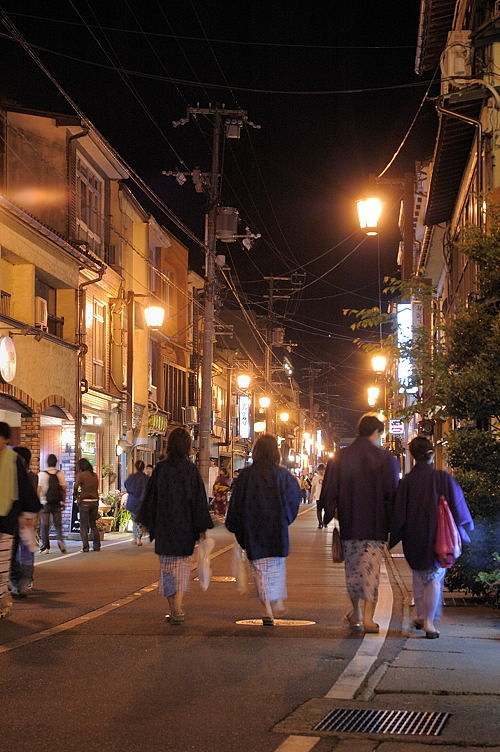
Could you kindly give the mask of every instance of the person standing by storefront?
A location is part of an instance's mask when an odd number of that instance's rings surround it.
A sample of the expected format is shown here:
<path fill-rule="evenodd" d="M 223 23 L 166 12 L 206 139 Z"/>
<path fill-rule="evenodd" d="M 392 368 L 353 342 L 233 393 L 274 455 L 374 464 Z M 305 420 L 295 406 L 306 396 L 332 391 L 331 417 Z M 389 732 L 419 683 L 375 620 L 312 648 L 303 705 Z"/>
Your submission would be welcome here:
<path fill-rule="evenodd" d="M 77 472 L 74 485 L 74 498 L 76 498 L 78 504 L 80 521 L 80 533 L 82 541 L 82 552 L 89 552 L 89 542 L 88 535 L 90 526 L 93 542 L 93 551 L 99 551 L 101 546 L 99 532 L 97 529 L 96 523 L 98 516 L 99 495 L 98 486 L 98 478 L 90 462 L 87 459 L 83 458 L 78 461 L 76 468 Z"/>
<path fill-rule="evenodd" d="M 284 611 L 284 601 L 287 597 L 286 578 L 286 558 L 289 552 L 289 540 L 288 527 L 296 519 L 301 499 L 301 492 L 296 478 L 285 468 L 279 466 L 280 455 L 276 438 L 270 434 L 264 434 L 257 441 L 252 451 L 253 465 L 242 470 L 232 493 L 225 524 L 228 530 L 234 534 L 240 546 L 246 551 L 254 577 L 258 597 L 263 609 L 262 626 L 275 626 L 274 616 Z"/>
<path fill-rule="evenodd" d="M 24 512 L 37 513 L 41 507 L 39 500 L 26 472 L 22 458 L 11 450 L 7 444 L 11 435 L 10 426 L 4 422 L 0 422 L 0 619 L 7 616 L 13 603 L 8 590 L 8 578 L 11 561 L 11 552 L 14 535 L 20 514 Z"/>
<path fill-rule="evenodd" d="M 380 627 L 372 620 L 378 597 L 380 570 L 385 540 L 387 540 L 394 496 L 399 480 L 399 466 L 395 458 L 387 451 L 378 446 L 384 425 L 375 414 L 365 414 L 360 420 L 358 426 L 358 436 L 352 444 L 340 450 L 334 458 L 328 462 L 323 483 L 320 503 L 325 509 L 324 522 L 328 524 L 334 517 L 338 517 L 345 558 L 345 573 L 347 590 L 352 604 L 352 609 L 346 618 L 352 631 L 378 633 Z"/>
<path fill-rule="evenodd" d="M 191 441 L 190 434 L 183 428 L 178 427 L 168 436 L 166 460 L 158 463 L 148 484 L 143 502 L 138 514 L 138 520 L 149 532 L 150 539 L 155 542 L 155 551 L 160 558 L 160 580 L 158 592 L 167 598 L 171 612 L 164 617 L 172 624 L 177 625 L 184 623 L 183 599 L 189 585 L 190 577 L 190 563 L 196 542 L 205 536 L 206 530 L 214 526 L 210 516 L 205 488 L 198 468 L 190 461 Z"/>
<path fill-rule="evenodd" d="M 9 587 L 12 595 L 16 597 L 26 597 L 33 587 L 34 569 L 34 553 L 37 547 L 35 537 L 35 532 L 37 513 L 23 512 L 18 519 L 18 524 L 13 543 L 9 579 Z M 27 447 L 14 447 L 14 451 L 22 458 L 33 488 L 37 493 L 38 483 L 38 474 L 30 470 L 31 452 Z"/>
<path fill-rule="evenodd" d="M 125 488 L 128 494 L 126 504 L 126 508 L 131 514 L 133 521 L 133 540 L 136 545 L 142 546 L 143 527 L 137 521 L 137 516 L 146 491 L 148 481 L 148 477 L 145 473 L 145 463 L 141 460 L 137 460 L 134 465 L 136 472 L 130 474 L 125 481 Z"/>
<path fill-rule="evenodd" d="M 49 536 L 51 517 L 56 531 L 58 546 L 62 553 L 67 553 L 62 534 L 62 513 L 65 503 L 67 484 L 64 474 L 61 470 L 57 470 L 57 456 L 50 453 L 47 458 L 47 469 L 38 473 L 38 493 L 42 506 L 42 510 L 40 522 L 40 531 L 41 541 L 40 552 L 50 553 L 50 541 Z"/>

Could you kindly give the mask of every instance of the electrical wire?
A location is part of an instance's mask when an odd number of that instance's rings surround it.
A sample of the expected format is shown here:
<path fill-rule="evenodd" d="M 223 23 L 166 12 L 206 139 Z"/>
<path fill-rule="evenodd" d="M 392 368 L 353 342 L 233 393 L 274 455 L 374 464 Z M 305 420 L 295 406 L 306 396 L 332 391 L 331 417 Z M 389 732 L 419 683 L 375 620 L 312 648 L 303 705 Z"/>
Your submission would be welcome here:
<path fill-rule="evenodd" d="M 429 84 L 428 80 L 409 83 L 372 87 L 366 87 L 346 89 L 320 90 L 291 90 L 263 89 L 251 87 L 246 87 L 233 84 L 228 85 L 208 82 L 203 82 L 124 68 L 119 66 L 109 65 L 71 55 L 29 42 L 31 48 L 59 57 L 106 70 L 110 70 L 132 76 L 190 87 L 205 88 L 271 95 L 312 96 L 326 96 L 371 93 L 421 87 Z M 14 42 L 21 43 L 15 36 L 0 33 L 0 37 L 7 39 Z"/>
<path fill-rule="evenodd" d="M 413 119 L 400 144 L 388 163 L 385 167 L 376 178 L 381 178 L 387 172 L 398 156 L 405 144 L 415 124 L 426 101 L 437 74 L 440 66 L 438 65 L 435 69 L 426 91 L 420 103 Z"/>
<path fill-rule="evenodd" d="M 144 32 L 149 36 L 173 39 L 176 38 L 194 42 L 207 41 L 212 43 L 245 46 L 278 47 L 297 49 L 313 49 L 317 50 L 321 49 L 330 50 L 385 50 L 412 49 L 416 48 L 414 44 L 404 45 L 357 45 L 353 46 L 341 45 L 301 44 L 239 40 L 229 40 L 225 39 L 190 36 L 182 35 L 167 34 L 163 32 L 148 31 Z M 9 12 L 9 15 L 47 21 L 54 23 L 77 26 L 82 26 L 77 22 L 17 12 Z M 136 30 L 117 27 L 103 26 L 104 30 L 122 33 L 137 34 Z"/>

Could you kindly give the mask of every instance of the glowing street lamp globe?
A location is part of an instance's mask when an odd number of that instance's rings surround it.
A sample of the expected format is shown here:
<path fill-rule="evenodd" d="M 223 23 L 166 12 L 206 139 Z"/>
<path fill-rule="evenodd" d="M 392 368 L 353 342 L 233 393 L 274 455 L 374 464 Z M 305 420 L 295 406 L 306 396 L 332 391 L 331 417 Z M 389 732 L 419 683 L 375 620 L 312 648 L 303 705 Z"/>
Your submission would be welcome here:
<path fill-rule="evenodd" d="M 239 389 L 246 390 L 250 386 L 251 378 L 248 374 L 240 374 L 237 378 L 237 384 Z"/>
<path fill-rule="evenodd" d="M 265 396 L 263 396 L 259 398 L 259 404 L 262 409 L 266 409 L 269 408 L 270 404 L 270 398 Z"/>
<path fill-rule="evenodd" d="M 160 306 L 147 306 L 144 310 L 146 325 L 150 328 L 159 329 L 163 324 L 165 312 L 164 308 Z"/>
<path fill-rule="evenodd" d="M 372 387 L 368 387 L 367 391 L 368 395 L 368 399 L 375 400 L 375 401 L 379 398 L 380 391 L 379 387 L 375 386 L 370 386 Z"/>
<path fill-rule="evenodd" d="M 373 236 L 378 234 L 378 224 L 382 211 L 382 203 L 379 199 L 372 197 L 357 202 L 357 206 L 360 229 L 364 231 L 367 235 Z"/>
<path fill-rule="evenodd" d="M 289 419 L 289 413 L 287 412 L 281 412 L 279 418 L 280 416 L 280 421 L 283 423 L 287 423 Z"/>
<path fill-rule="evenodd" d="M 371 360 L 372 370 L 376 373 L 380 374 L 385 372 L 387 363 L 387 360 L 385 356 L 381 354 L 376 354 L 378 355 L 373 356 Z"/>

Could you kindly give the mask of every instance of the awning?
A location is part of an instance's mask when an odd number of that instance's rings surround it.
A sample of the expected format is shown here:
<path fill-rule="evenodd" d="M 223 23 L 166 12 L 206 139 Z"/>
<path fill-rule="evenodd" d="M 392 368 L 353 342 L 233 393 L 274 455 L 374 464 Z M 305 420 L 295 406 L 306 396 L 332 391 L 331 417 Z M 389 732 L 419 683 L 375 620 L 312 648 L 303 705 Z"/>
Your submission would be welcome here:
<path fill-rule="evenodd" d="M 451 219 L 460 186 L 477 130 L 473 125 L 451 116 L 441 114 L 433 160 L 425 218 L 425 224 L 431 226 Z M 445 108 L 474 119 L 478 119 L 487 90 L 480 88 L 452 94 L 444 98 L 443 104 Z"/>
<path fill-rule="evenodd" d="M 420 75 L 426 71 L 433 70 L 439 63 L 441 54 L 446 45 L 448 32 L 452 29 L 456 0 L 421 0 L 421 6 L 415 66 L 416 73 Z"/>

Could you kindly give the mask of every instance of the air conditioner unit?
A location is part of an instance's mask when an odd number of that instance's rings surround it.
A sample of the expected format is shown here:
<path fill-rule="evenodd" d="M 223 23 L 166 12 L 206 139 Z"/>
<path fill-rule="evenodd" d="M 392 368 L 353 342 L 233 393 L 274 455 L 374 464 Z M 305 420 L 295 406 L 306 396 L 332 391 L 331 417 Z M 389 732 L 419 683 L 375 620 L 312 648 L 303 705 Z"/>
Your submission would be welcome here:
<path fill-rule="evenodd" d="M 472 76 L 471 57 L 471 34 L 470 30 L 463 30 L 461 31 L 451 31 L 448 33 L 447 44 L 442 54 L 440 63 L 442 80 L 441 89 L 441 93 L 445 94 L 449 92 L 451 88 L 459 88 L 467 84 L 459 79 Z"/>
<path fill-rule="evenodd" d="M 184 419 L 186 424 L 191 425 L 198 423 L 198 410 L 197 406 L 187 406 L 184 411 Z"/>
<path fill-rule="evenodd" d="M 48 311 L 47 302 L 43 297 L 35 296 L 35 326 L 46 331 L 47 331 L 48 327 Z"/>
<path fill-rule="evenodd" d="M 157 386 L 150 384 L 148 389 L 149 397 L 152 401 L 157 402 L 158 391 Z"/>

